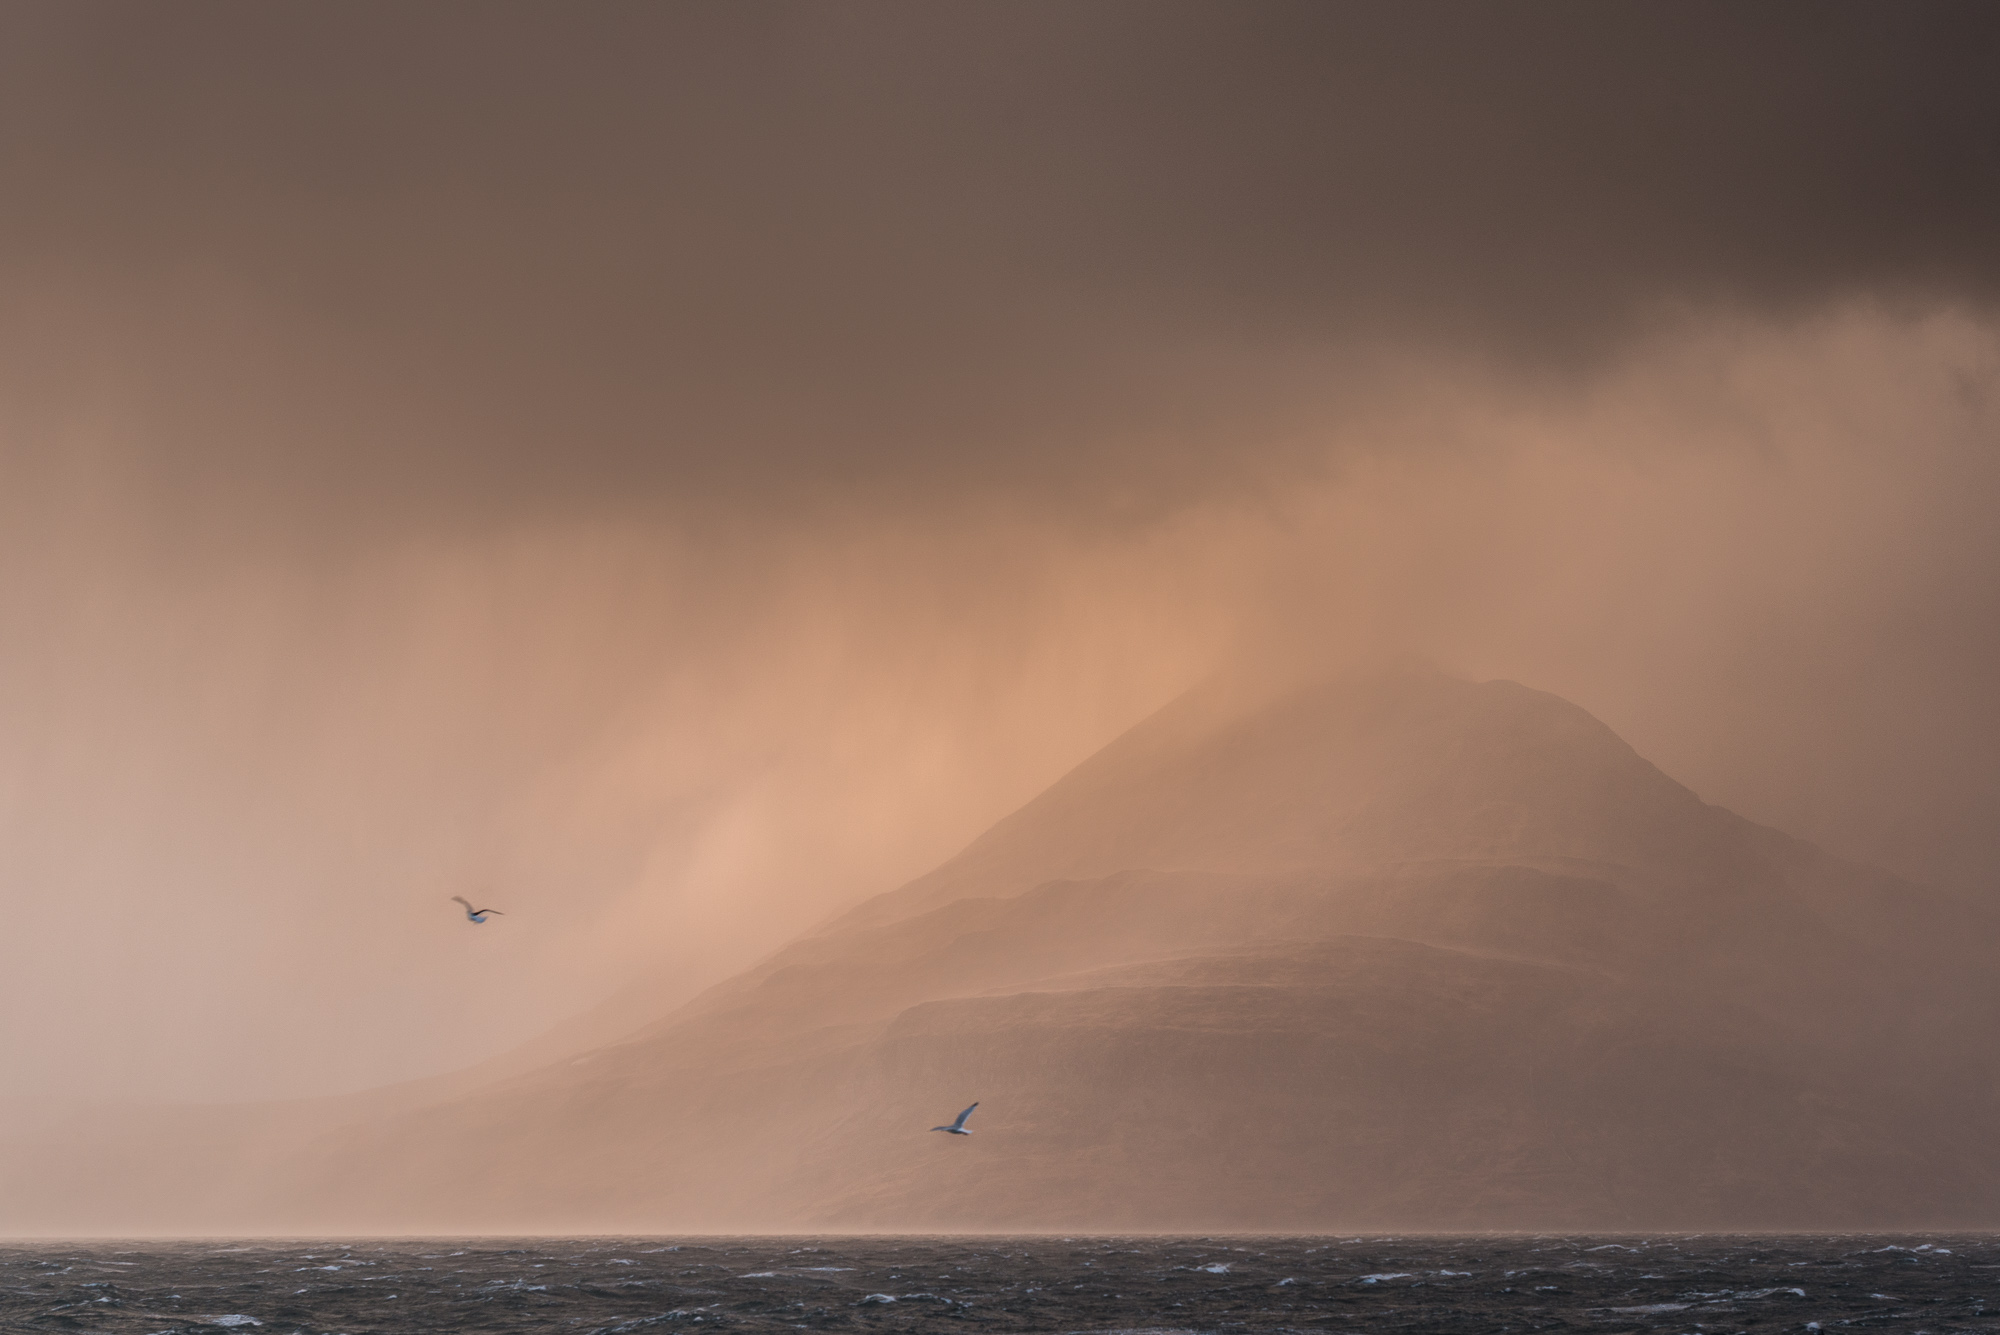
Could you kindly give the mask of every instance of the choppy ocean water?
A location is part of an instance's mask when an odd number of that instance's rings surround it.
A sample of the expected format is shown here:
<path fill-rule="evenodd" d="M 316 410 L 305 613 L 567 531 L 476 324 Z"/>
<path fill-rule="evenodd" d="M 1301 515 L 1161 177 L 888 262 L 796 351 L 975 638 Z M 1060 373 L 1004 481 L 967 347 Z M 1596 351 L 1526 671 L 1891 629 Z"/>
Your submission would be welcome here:
<path fill-rule="evenodd" d="M 291 1335 L 413 1335 L 420 1332 L 573 1332 L 584 1335 L 700 1330 L 1151 1332 L 1409 1331 L 1414 1332 L 1712 1332 L 1782 1330 L 2000 1331 L 2000 1236 L 1909 1237 L 1109 1238 L 790 1238 L 0 1244 L 0 1331 L 78 1331 L 141 1335 Z"/>

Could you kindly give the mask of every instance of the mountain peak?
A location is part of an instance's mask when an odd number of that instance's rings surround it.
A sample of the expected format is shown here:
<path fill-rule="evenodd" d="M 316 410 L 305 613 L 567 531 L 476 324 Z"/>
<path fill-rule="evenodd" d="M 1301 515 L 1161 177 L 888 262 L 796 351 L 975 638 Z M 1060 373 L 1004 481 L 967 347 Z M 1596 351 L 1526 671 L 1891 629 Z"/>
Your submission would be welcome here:
<path fill-rule="evenodd" d="M 1222 677 L 1189 691 L 1103 748 L 936 871 L 859 909 L 849 921 L 889 921 L 963 895 L 1015 895 L 1049 879 L 1103 876 L 1129 869 L 1259 872 L 1316 868 L 1358 869 L 1419 860 L 1542 862 L 1575 860 L 1687 870 L 1740 857 L 1735 821 L 1662 773 L 1588 712 L 1556 696 L 1502 680 L 1475 683 L 1433 671 L 1400 670 L 1331 676 L 1278 688 Z"/>

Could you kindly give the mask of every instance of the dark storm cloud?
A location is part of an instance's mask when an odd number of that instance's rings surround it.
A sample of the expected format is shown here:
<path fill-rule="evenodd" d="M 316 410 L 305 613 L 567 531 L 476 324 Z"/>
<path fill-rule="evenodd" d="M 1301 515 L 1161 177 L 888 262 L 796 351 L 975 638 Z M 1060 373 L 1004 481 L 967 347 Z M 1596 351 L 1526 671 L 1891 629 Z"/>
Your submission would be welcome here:
<path fill-rule="evenodd" d="M 1085 507 L 1172 499 L 1266 467 L 1305 352 L 1440 346 L 1540 372 L 1586 366 L 1665 303 L 1732 304 L 1785 312 L 1859 292 L 1984 303 L 2000 285 L 2000 18 L 1984 4 L 1401 5 L 13 5 L 6 15 L 6 337 L 17 413 L 110 397 L 144 418 L 149 463 L 162 485 L 199 490 L 219 478 L 383 510 L 392 496 L 489 508 L 688 494 L 773 497 L 831 486 L 1056 496 Z M 1339 397 L 1321 364 L 1311 392 Z"/>
<path fill-rule="evenodd" d="M 0 1066 L 54 1092 L 304 1093 L 406 1078 L 502 1049 L 636 979 L 692 990 L 830 912 L 921 872 L 1222 661 L 1422 658 L 1572 697 L 1709 800 L 1939 883 L 1984 894 L 1999 856 L 1994 404 L 2000 404 L 2000 92 L 1993 6 L 1383 4 L 1364 5 L 0 4 L 0 646 Z M 499 890 L 517 930 L 463 939 L 448 894 Z"/>

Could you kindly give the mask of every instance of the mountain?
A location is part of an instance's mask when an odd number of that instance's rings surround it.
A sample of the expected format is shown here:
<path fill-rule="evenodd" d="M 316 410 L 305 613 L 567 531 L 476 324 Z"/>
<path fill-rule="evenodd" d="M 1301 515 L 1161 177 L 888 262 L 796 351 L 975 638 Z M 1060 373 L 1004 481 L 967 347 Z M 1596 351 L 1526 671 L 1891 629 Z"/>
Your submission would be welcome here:
<path fill-rule="evenodd" d="M 1407 673 L 1331 679 L 1274 693 L 1221 682 L 1190 693 L 1100 752 L 934 872 L 845 914 L 630 1039 L 457 1096 L 323 1134 L 230 1204 L 224 1224 L 304 1230 L 1033 1230 L 1670 1229 L 1991 1226 L 2000 1220 L 2000 1161 L 1985 1140 L 1999 1094 L 1986 1051 L 2000 1017 L 1989 915 L 1705 805 L 1575 705 L 1519 685 Z M 969 1139 L 927 1133 L 977 1098 Z"/>

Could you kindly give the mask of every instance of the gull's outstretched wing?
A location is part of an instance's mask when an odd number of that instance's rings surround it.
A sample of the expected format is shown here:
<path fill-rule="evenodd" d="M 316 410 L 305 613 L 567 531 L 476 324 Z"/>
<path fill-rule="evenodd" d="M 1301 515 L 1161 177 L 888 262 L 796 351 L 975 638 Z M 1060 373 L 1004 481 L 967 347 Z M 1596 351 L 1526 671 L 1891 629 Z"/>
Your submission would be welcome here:
<path fill-rule="evenodd" d="M 449 897 L 464 906 L 470 912 L 475 911 L 469 901 L 462 896 L 456 895 Z"/>
<path fill-rule="evenodd" d="M 960 1113 L 952 1125 L 954 1129 L 963 1128 L 966 1121 L 979 1104 L 975 1102 Z"/>

